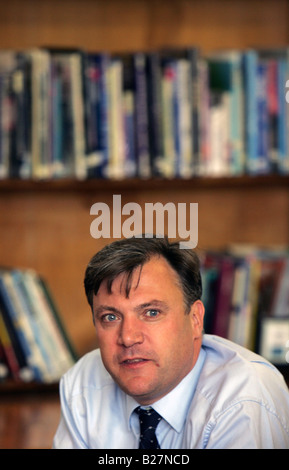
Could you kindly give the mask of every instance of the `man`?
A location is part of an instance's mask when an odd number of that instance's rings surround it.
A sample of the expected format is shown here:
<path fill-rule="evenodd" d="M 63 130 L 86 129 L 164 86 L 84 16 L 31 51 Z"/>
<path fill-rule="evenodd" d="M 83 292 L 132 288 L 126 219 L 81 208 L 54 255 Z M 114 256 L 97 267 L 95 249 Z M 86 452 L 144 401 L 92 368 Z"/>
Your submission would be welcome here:
<path fill-rule="evenodd" d="M 77 448 L 122 449 L 151 447 L 165 449 L 218 448 L 289 448 L 289 393 L 281 374 L 263 358 L 224 339 L 203 334 L 204 307 L 201 301 L 202 287 L 198 257 L 193 251 L 179 248 L 178 243 L 169 243 L 167 239 L 149 238 L 134 238 L 117 241 L 107 246 L 92 258 L 85 273 L 85 290 L 92 313 L 99 349 L 88 353 L 62 378 L 60 388 L 62 412 L 61 420 L 54 439 L 54 448 Z M 147 407 L 149 416 L 157 412 L 156 422 L 143 431 L 143 417 L 139 417 Z M 143 434 L 147 439 L 143 445 Z"/>

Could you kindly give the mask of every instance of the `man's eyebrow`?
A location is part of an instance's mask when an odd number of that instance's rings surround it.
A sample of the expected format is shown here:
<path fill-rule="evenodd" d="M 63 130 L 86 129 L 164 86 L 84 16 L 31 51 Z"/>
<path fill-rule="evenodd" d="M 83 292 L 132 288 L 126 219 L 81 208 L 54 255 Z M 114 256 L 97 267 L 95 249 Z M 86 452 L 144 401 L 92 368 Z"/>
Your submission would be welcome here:
<path fill-rule="evenodd" d="M 106 305 L 100 305 L 100 306 L 96 308 L 94 314 L 97 316 L 101 315 L 104 312 L 108 312 L 118 313 L 119 315 L 120 311 L 119 310 L 112 306 Z"/>
<path fill-rule="evenodd" d="M 164 309 L 162 310 L 167 310 L 168 306 L 166 302 L 160 300 L 154 299 L 148 301 L 134 307 L 134 311 L 140 311 L 146 308 L 153 307 L 158 307 Z M 109 305 L 99 305 L 95 310 L 94 314 L 97 316 L 101 315 L 104 312 L 112 312 L 117 314 L 121 314 L 121 311 L 114 307 Z"/>
<path fill-rule="evenodd" d="M 166 302 L 160 300 L 154 299 L 153 299 L 149 301 L 141 304 L 135 307 L 134 310 L 139 311 L 139 310 L 143 310 L 144 308 L 153 307 L 158 307 L 164 309 L 162 310 L 167 310 L 168 308 L 168 306 Z"/>

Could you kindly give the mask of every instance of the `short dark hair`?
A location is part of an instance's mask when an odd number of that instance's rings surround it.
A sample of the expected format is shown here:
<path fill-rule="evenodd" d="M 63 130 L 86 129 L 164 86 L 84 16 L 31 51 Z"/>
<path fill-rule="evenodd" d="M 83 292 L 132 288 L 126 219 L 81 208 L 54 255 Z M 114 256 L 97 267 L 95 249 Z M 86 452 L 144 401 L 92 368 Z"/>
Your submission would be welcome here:
<path fill-rule="evenodd" d="M 189 312 L 191 305 L 202 296 L 202 284 L 200 270 L 200 262 L 196 253 L 190 249 L 180 249 L 179 242 L 169 242 L 168 237 L 160 238 L 154 236 L 149 238 L 146 236 L 142 238 L 133 237 L 128 239 L 117 240 L 106 246 L 93 256 L 88 265 L 85 272 L 84 284 L 86 296 L 91 309 L 93 306 L 93 295 L 97 294 L 100 285 L 104 280 L 107 284 L 107 288 L 109 293 L 111 292 L 111 287 L 114 280 L 117 276 L 124 273 L 127 275 L 126 280 L 126 296 L 129 296 L 132 276 L 135 269 L 141 267 L 154 256 L 160 256 L 164 258 L 175 271 L 179 277 L 181 289 L 183 290 L 185 305 Z"/>

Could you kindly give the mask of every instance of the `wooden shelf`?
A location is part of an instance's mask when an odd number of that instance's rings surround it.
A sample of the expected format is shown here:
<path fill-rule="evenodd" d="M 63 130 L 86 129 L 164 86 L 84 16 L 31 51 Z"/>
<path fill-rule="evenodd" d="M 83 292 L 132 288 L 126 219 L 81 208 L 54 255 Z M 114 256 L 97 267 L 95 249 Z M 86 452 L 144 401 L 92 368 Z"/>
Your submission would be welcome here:
<path fill-rule="evenodd" d="M 130 190 L 167 189 L 209 189 L 228 188 L 232 189 L 237 188 L 249 188 L 260 187 L 264 188 L 283 187 L 289 187 L 289 175 L 271 175 L 247 176 L 225 177 L 197 177 L 189 179 L 183 179 L 179 178 L 171 179 L 161 179 L 157 178 L 145 179 L 136 179 L 138 178 L 119 180 L 91 179 L 81 181 L 73 179 L 45 180 L 46 181 L 30 180 L 11 180 L 9 179 L 0 181 L 0 193 L 11 192 L 22 192 L 73 191 L 83 191 L 87 192 L 94 191 Z"/>
<path fill-rule="evenodd" d="M 0 383 L 0 396 L 16 394 L 35 393 L 47 393 L 54 392 L 52 393 L 58 392 L 59 387 L 59 383 L 44 384 L 40 383 L 30 382 L 32 383 L 18 382 L 12 380 L 8 380 Z"/>

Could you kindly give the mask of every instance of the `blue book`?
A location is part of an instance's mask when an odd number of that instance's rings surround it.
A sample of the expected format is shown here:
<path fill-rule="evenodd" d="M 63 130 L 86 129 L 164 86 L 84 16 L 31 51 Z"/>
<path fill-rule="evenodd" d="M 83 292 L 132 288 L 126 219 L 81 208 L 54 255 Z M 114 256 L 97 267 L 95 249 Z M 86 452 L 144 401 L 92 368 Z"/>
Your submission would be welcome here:
<path fill-rule="evenodd" d="M 84 60 L 85 92 L 84 98 L 85 100 L 85 115 L 87 139 L 87 155 L 95 155 L 95 159 L 91 158 L 91 162 L 88 166 L 88 178 L 95 177 L 103 178 L 106 177 L 109 157 L 109 140 L 108 117 L 109 110 L 108 83 L 108 69 L 110 62 L 110 55 L 106 53 L 87 53 Z"/>
<path fill-rule="evenodd" d="M 244 91 L 245 103 L 244 109 L 245 141 L 246 163 L 246 169 L 248 173 L 253 175 L 257 173 L 258 167 L 258 138 L 257 115 L 257 65 L 258 61 L 257 52 L 253 50 L 244 51 L 243 58 Z"/>
<path fill-rule="evenodd" d="M 152 176 L 162 176 L 159 167 L 158 162 L 162 160 L 164 153 L 163 128 L 162 113 L 162 95 L 161 72 L 160 54 L 158 51 L 148 52 L 146 58 L 147 93 L 148 111 L 148 126 L 149 148 Z"/>
<path fill-rule="evenodd" d="M 268 174 L 270 171 L 269 148 L 269 125 L 268 102 L 268 87 L 267 64 L 263 62 L 259 62 L 257 66 L 257 112 L 258 134 L 258 163 L 257 174 Z"/>
<path fill-rule="evenodd" d="M 4 321 L 13 345 L 13 348 L 18 360 L 19 365 L 21 370 L 20 374 L 24 374 L 22 376 L 31 380 L 40 380 L 41 374 L 38 368 L 31 362 L 32 354 L 30 345 L 25 336 L 25 334 L 21 327 L 17 312 L 17 308 L 13 299 L 13 295 L 11 295 L 11 290 L 5 280 L 5 276 L 9 275 L 8 271 L 3 270 L 0 274 L 0 306 Z"/>
<path fill-rule="evenodd" d="M 133 54 L 135 73 L 135 80 L 136 92 L 135 97 L 136 135 L 137 166 L 137 173 L 140 178 L 146 178 L 151 177 L 151 171 L 149 147 L 149 136 L 148 117 L 147 86 L 146 63 L 146 55 L 142 52 L 138 52 Z"/>
<path fill-rule="evenodd" d="M 278 87 L 279 109 L 278 136 L 279 149 L 278 162 L 278 171 L 282 174 L 289 174 L 289 158 L 288 125 L 289 116 L 288 109 L 288 104 L 284 98 L 284 85 L 289 76 L 289 66 L 287 57 L 279 59 L 278 66 Z"/>

